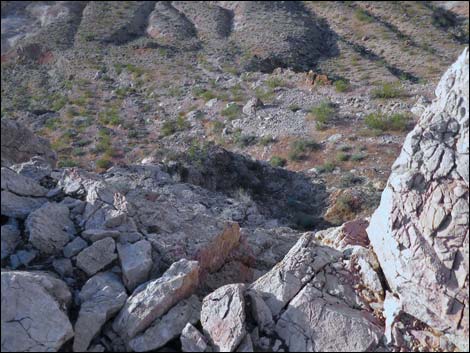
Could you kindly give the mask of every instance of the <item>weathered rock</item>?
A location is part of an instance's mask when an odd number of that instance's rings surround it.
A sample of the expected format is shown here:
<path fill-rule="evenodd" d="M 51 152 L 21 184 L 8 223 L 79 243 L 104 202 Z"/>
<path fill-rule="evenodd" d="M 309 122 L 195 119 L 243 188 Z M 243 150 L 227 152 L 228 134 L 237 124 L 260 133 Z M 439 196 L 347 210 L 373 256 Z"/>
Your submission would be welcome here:
<path fill-rule="evenodd" d="M 20 241 L 20 231 L 17 225 L 13 224 L 6 224 L 1 226 L 1 258 L 2 260 L 12 254 Z"/>
<path fill-rule="evenodd" d="M 16 269 L 20 267 L 21 266 L 28 266 L 30 262 L 32 262 L 36 257 L 38 253 L 37 251 L 33 250 L 28 251 L 26 250 L 21 250 L 10 256 L 10 262 L 12 269 Z"/>
<path fill-rule="evenodd" d="M 84 249 L 88 246 L 88 243 L 80 237 L 77 236 L 63 248 L 63 253 L 66 258 L 69 258 L 74 256 Z"/>
<path fill-rule="evenodd" d="M 462 54 L 443 76 L 436 90 L 437 99 L 427 108 L 415 128 L 407 136 L 401 154 L 395 162 L 386 188 L 383 193 L 380 205 L 372 217 L 368 230 L 368 234 L 390 288 L 399 296 L 404 310 L 437 330 L 447 333 L 453 342 L 463 350 L 468 350 L 469 320 L 469 228 L 469 192 L 469 59 L 468 48 Z"/>
<path fill-rule="evenodd" d="M 38 197 L 45 196 L 49 190 L 39 185 L 35 180 L 16 173 L 10 169 L 2 166 L 1 171 L 1 190 L 7 190 L 19 196 L 29 196 Z"/>
<path fill-rule="evenodd" d="M 237 349 L 236 352 L 254 352 L 253 343 L 249 334 L 246 334 L 244 338 Z"/>
<path fill-rule="evenodd" d="M 274 327 L 274 323 L 271 311 L 259 294 L 255 291 L 248 290 L 246 294 L 251 303 L 252 315 L 260 331 L 267 334 L 271 334 Z"/>
<path fill-rule="evenodd" d="M 67 276 L 69 276 L 73 274 L 73 266 L 71 260 L 66 258 L 58 258 L 60 259 L 55 259 L 52 264 L 57 273 L 59 273 L 62 277 Z"/>
<path fill-rule="evenodd" d="M 46 160 L 39 156 L 34 156 L 27 162 L 11 165 L 10 168 L 19 174 L 32 179 L 38 182 L 45 177 L 50 175 L 52 171 L 51 165 Z"/>
<path fill-rule="evenodd" d="M 276 332 L 286 343 L 290 351 L 307 352 L 327 352 L 331 351 L 342 352 L 364 352 L 375 348 L 382 336 L 382 329 L 377 325 L 373 323 L 373 317 L 368 313 L 353 309 L 336 298 L 325 293 L 311 285 L 307 285 L 296 295 L 278 321 L 276 327 Z"/>
<path fill-rule="evenodd" d="M 46 351 L 58 351 L 64 343 L 73 337 L 74 333 L 70 322 L 65 312 L 66 306 L 71 302 L 71 295 L 65 283 L 45 273 L 6 271 L 1 273 L 1 330 L 2 334 L 1 347 L 2 352 L 11 351 L 23 352 Z"/>
<path fill-rule="evenodd" d="M 255 114 L 257 109 L 263 107 L 263 103 L 259 98 L 255 97 L 253 97 L 245 104 L 242 110 L 244 114 L 248 115 L 252 115 Z"/>
<path fill-rule="evenodd" d="M 102 326 L 120 310 L 124 304 L 127 298 L 126 290 L 118 277 L 115 274 L 108 272 L 97 274 L 88 280 L 82 288 L 79 295 L 81 303 L 78 319 L 75 325 L 75 336 L 73 346 L 74 352 L 86 351 L 91 341 L 99 332 Z"/>
<path fill-rule="evenodd" d="M 133 291 L 136 286 L 146 281 L 153 264 L 152 257 L 152 248 L 150 243 L 144 239 L 133 244 L 126 244 L 122 245 L 118 244 L 117 248 L 123 274 L 123 280 L 128 290 Z"/>
<path fill-rule="evenodd" d="M 1 190 L 1 214 L 5 216 L 23 219 L 27 217 L 31 212 L 41 207 L 45 203 L 47 202 L 47 199 L 43 198 L 23 197 L 15 195 L 15 194 L 5 190 Z"/>
<path fill-rule="evenodd" d="M 173 264 L 161 277 L 140 286 L 139 286 L 129 298 L 112 325 L 114 330 L 127 340 L 131 339 L 149 327 L 152 323 L 166 312 L 176 303 L 192 294 L 199 284 L 199 264 L 195 261 L 190 261 L 183 259 Z"/>
<path fill-rule="evenodd" d="M 111 238 L 105 238 L 94 243 L 90 246 L 80 252 L 77 256 L 77 267 L 83 270 L 90 276 L 96 273 L 101 270 L 114 261 L 117 257 L 115 250 L 115 241 Z"/>
<path fill-rule="evenodd" d="M 40 208 L 32 212 L 28 217 L 26 221 L 26 229 L 29 234 L 29 242 L 44 254 L 58 254 L 62 252 L 63 248 L 71 239 L 75 233 L 75 227 L 69 216 L 69 209 L 65 206 L 54 203 L 48 203 Z"/>
<path fill-rule="evenodd" d="M 101 229 L 87 229 L 82 232 L 82 237 L 92 242 L 93 242 L 109 237 L 116 239 L 120 236 L 120 232 L 115 230 Z"/>
<path fill-rule="evenodd" d="M 49 142 L 35 135 L 27 128 L 23 125 L 13 120 L 1 118 L 1 162 L 2 166 L 8 166 L 12 164 L 29 161 L 34 156 L 41 156 L 54 167 L 57 159 L 55 152 L 50 147 Z"/>
<path fill-rule="evenodd" d="M 165 345 L 166 343 L 180 335 L 187 324 L 196 324 L 199 320 L 201 308 L 201 303 L 197 297 L 193 295 L 189 298 L 181 301 L 160 318 L 155 320 L 149 328 L 142 334 L 135 337 L 129 341 L 129 346 L 132 350 L 137 352 L 150 351 L 157 349 Z"/>
<path fill-rule="evenodd" d="M 182 349 L 183 352 L 202 352 L 206 351 L 207 347 L 207 343 L 205 338 L 202 333 L 199 332 L 191 323 L 187 323 L 182 332 L 180 337 Z"/>
<path fill-rule="evenodd" d="M 219 351 L 232 352 L 238 346 L 246 334 L 245 323 L 245 307 L 244 292 L 245 286 L 241 284 L 225 285 L 204 298 L 201 315 L 201 323 L 205 334 L 209 339 L 215 351 Z"/>

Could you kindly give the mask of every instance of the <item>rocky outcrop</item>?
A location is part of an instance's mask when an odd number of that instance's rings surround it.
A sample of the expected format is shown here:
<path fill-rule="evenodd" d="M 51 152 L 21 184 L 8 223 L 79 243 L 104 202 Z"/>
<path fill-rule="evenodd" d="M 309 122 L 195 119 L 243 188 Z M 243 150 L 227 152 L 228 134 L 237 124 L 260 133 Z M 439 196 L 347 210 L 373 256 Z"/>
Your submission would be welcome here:
<path fill-rule="evenodd" d="M 12 351 L 10 352 L 26 352 L 58 351 L 64 343 L 73 337 L 74 332 L 66 312 L 71 300 L 71 295 L 66 283 L 45 273 L 35 272 L 26 272 L 6 271 L 1 273 L 1 330 L 2 334 L 1 347 L 2 352 Z"/>
<path fill-rule="evenodd" d="M 8 166 L 12 164 L 29 161 L 34 156 L 41 156 L 52 165 L 55 165 L 57 158 L 55 153 L 50 147 L 49 142 L 35 135 L 25 126 L 13 120 L 2 118 L 1 121 L 1 162 L 2 166 Z"/>
<path fill-rule="evenodd" d="M 73 351 L 78 352 L 87 351 L 91 341 L 99 332 L 102 326 L 113 316 L 119 311 L 126 301 L 127 297 L 126 291 L 123 285 L 119 279 L 115 274 L 108 272 L 100 273 L 90 278 L 81 289 L 79 296 L 81 303 L 79 315 L 74 327 L 75 331 L 75 336 L 73 344 Z"/>
<path fill-rule="evenodd" d="M 152 251 L 151 244 L 145 240 L 141 240 L 133 244 L 128 244 L 120 245 L 119 243 L 117 248 L 122 269 L 124 282 L 129 291 L 133 291 L 136 286 L 146 281 L 153 264 L 152 257 Z"/>
<path fill-rule="evenodd" d="M 204 298 L 201 314 L 201 322 L 204 332 L 209 338 L 212 345 L 217 352 L 232 352 L 238 346 L 246 334 L 245 323 L 245 311 L 244 286 L 239 284 L 223 286 Z"/>
<path fill-rule="evenodd" d="M 136 289 L 133 294 L 129 297 L 113 324 L 113 329 L 126 339 L 131 339 L 149 327 L 154 321 L 160 317 L 177 302 L 191 295 L 196 289 L 199 284 L 199 264 L 195 261 L 188 261 L 183 259 L 173 264 L 165 273 L 162 277 L 144 284 Z"/>
<path fill-rule="evenodd" d="M 467 48 L 443 76 L 436 90 L 436 98 L 423 114 L 415 128 L 408 134 L 401 153 L 394 165 L 379 207 L 374 213 L 367 231 L 389 286 L 399 297 L 403 310 L 445 334 L 463 350 L 468 350 L 469 318 L 469 228 L 469 56 Z"/>
<path fill-rule="evenodd" d="M 112 238 L 108 237 L 94 243 L 90 246 L 81 251 L 77 256 L 77 267 L 81 269 L 85 272 L 90 276 L 96 273 L 104 268 L 111 263 L 117 258 L 117 254 L 115 252 L 116 247 L 115 242 Z"/>
<path fill-rule="evenodd" d="M 180 337 L 182 349 L 183 352 L 202 352 L 206 351 L 207 347 L 207 343 L 205 338 L 192 324 L 188 323 L 184 328 L 182 332 Z"/>
<path fill-rule="evenodd" d="M 55 203 L 48 203 L 31 213 L 26 220 L 26 229 L 29 236 L 29 242 L 44 254 L 57 254 L 61 252 L 66 244 L 72 239 L 75 233 L 75 227 L 69 216 L 69 209 L 63 205 Z"/>

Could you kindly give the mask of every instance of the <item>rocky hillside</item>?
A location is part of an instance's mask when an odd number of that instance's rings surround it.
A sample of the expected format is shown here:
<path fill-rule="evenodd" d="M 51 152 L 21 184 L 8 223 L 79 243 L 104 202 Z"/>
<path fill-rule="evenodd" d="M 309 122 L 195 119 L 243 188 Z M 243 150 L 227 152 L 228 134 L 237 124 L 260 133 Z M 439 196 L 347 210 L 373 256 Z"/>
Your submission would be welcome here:
<path fill-rule="evenodd" d="M 468 351 L 469 300 L 468 296 L 469 148 L 469 56 L 467 48 L 447 71 L 436 88 L 436 97 L 407 137 L 401 153 L 395 162 L 379 207 L 370 221 L 358 219 L 334 228 L 302 233 L 294 216 L 303 211 L 316 229 L 327 226 L 321 212 L 325 201 L 325 185 L 302 174 L 273 167 L 214 146 L 209 152 L 197 150 L 176 157 L 168 165 L 147 159 L 144 164 L 117 165 L 100 174 L 79 168 L 55 168 L 55 156 L 49 144 L 18 123 L 2 119 L 2 136 L 27 136 L 22 145 L 12 138 L 2 141 L 1 200 L 1 302 L 1 351 L 233 351 L 242 352 L 265 351 L 381 351 Z"/>
<path fill-rule="evenodd" d="M 1 42 L 2 109 L 1 114 L 1 351 L 237 351 L 241 352 L 332 351 L 468 351 L 469 319 L 469 13 L 468 2 L 442 1 L 206 1 L 2 1 Z"/>
<path fill-rule="evenodd" d="M 3 1 L 2 9 L 1 51 L 2 57 L 2 117 L 21 122 L 39 136 L 49 140 L 61 167 L 79 167 L 100 173 L 111 167 L 139 163 L 144 159 L 167 163 L 178 162 L 178 155 L 200 156 L 214 144 L 234 153 L 252 157 L 291 171 L 301 171 L 309 178 L 324 182 L 329 195 L 327 221 L 332 225 L 370 215 L 377 205 L 392 164 L 399 152 L 405 136 L 433 97 L 433 90 L 439 78 L 468 43 L 468 3 L 440 2 L 295 1 L 291 2 L 222 1 L 200 2 L 175 1 L 171 2 Z"/>

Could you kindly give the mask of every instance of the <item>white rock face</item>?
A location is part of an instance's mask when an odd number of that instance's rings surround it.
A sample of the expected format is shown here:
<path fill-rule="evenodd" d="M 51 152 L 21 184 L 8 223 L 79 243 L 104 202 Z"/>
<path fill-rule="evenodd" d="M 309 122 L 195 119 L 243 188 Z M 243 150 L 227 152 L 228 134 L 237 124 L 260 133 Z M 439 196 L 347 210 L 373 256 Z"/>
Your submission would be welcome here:
<path fill-rule="evenodd" d="M 241 284 L 225 285 L 204 298 L 201 316 L 201 322 L 204 332 L 209 338 L 214 350 L 218 352 L 232 352 L 240 344 L 246 333 L 245 324 L 245 309 L 244 290 L 245 286 Z"/>
<path fill-rule="evenodd" d="M 1 345 L 1 352 L 13 352 L 58 351 L 62 345 L 75 335 L 66 313 L 66 309 L 71 300 L 71 294 L 65 283 L 45 273 L 37 272 L 26 272 L 6 271 L 1 273 L 1 330 L 2 334 Z"/>
<path fill-rule="evenodd" d="M 386 188 L 383 193 L 380 205 L 372 217 L 368 231 L 369 237 L 389 285 L 394 293 L 398 295 L 405 311 L 438 330 L 448 334 L 449 338 L 463 350 L 468 350 L 469 318 L 469 202 L 469 54 L 467 48 L 443 76 L 436 90 L 437 97 L 424 113 L 413 131 L 408 134 L 401 153 L 395 162 Z"/>
<path fill-rule="evenodd" d="M 199 283 L 199 265 L 197 261 L 190 261 L 183 259 L 173 264 L 162 277 L 139 286 L 129 298 L 117 317 L 113 324 L 113 329 L 125 339 L 131 339 L 149 327 L 154 321 L 165 313 L 175 304 L 179 301 L 191 295 L 195 290 Z"/>

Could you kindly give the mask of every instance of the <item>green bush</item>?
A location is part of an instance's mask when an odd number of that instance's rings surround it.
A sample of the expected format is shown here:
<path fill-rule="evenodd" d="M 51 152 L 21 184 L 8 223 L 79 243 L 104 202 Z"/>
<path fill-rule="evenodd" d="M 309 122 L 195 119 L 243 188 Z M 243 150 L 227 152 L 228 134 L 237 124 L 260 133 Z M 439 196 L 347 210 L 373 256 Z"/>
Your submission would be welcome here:
<path fill-rule="evenodd" d="M 300 160 L 304 158 L 306 153 L 309 152 L 316 150 L 320 148 L 320 146 L 316 141 L 312 140 L 297 140 L 293 142 L 292 142 L 290 146 L 290 150 L 288 156 L 290 160 L 296 161 Z"/>
<path fill-rule="evenodd" d="M 287 162 L 286 159 L 283 158 L 278 156 L 272 156 L 269 162 L 273 167 L 283 167 L 285 166 Z"/>
<path fill-rule="evenodd" d="M 236 118 L 240 115 L 241 111 L 241 107 L 239 105 L 235 104 L 229 104 L 228 106 L 221 111 L 221 115 L 226 117 L 231 120 L 235 119 Z"/>
<path fill-rule="evenodd" d="M 382 131 L 404 131 L 407 126 L 409 118 L 404 114 L 399 113 L 395 113 L 391 115 L 386 115 L 382 113 L 371 113 L 365 117 L 365 123 L 367 127 L 377 130 Z"/>
<path fill-rule="evenodd" d="M 326 162 L 322 165 L 317 167 L 319 173 L 329 173 L 333 172 L 336 167 L 336 164 L 333 162 L 330 161 Z"/>
<path fill-rule="evenodd" d="M 58 163 L 58 167 L 61 168 L 76 167 L 78 164 L 74 160 L 70 159 L 63 159 L 65 160 L 60 160 Z"/>
<path fill-rule="evenodd" d="M 341 79 L 334 82 L 334 85 L 336 92 L 344 92 L 348 91 L 348 90 L 350 86 L 348 82 L 345 80 Z"/>
<path fill-rule="evenodd" d="M 113 163 L 112 162 L 109 158 L 110 157 L 104 157 L 102 158 L 97 160 L 96 162 L 96 166 L 101 169 L 107 169 L 111 167 Z"/>
<path fill-rule="evenodd" d="M 268 136 L 264 136 L 259 139 L 259 143 L 264 146 L 266 146 L 268 145 L 276 142 L 276 139 L 273 137 L 269 135 Z"/>
<path fill-rule="evenodd" d="M 401 97 L 405 95 L 403 90 L 402 89 L 397 83 L 392 83 L 388 82 L 382 84 L 378 87 L 372 90 L 371 94 L 373 98 L 383 98 L 387 99 L 392 98 L 396 98 Z"/>
<path fill-rule="evenodd" d="M 348 161 L 350 158 L 350 154 L 345 153 L 341 152 L 336 155 L 336 160 L 341 162 Z"/>
<path fill-rule="evenodd" d="M 324 129 L 326 125 L 333 116 L 335 112 L 335 110 L 333 106 L 330 102 L 324 101 L 319 104 L 311 109 L 310 112 L 314 118 L 316 122 L 316 125 L 319 130 Z"/>
<path fill-rule="evenodd" d="M 362 153 L 359 153 L 355 154 L 351 155 L 351 156 L 350 160 L 353 161 L 360 161 L 364 160 L 367 156 L 367 155 Z"/>
<path fill-rule="evenodd" d="M 364 178 L 363 177 L 357 176 L 352 173 L 349 172 L 347 173 L 341 177 L 340 183 L 341 187 L 345 188 L 360 184 L 361 184 L 364 182 Z"/>
<path fill-rule="evenodd" d="M 265 82 L 268 87 L 272 89 L 277 87 L 284 86 L 286 85 L 284 81 L 280 78 L 276 77 L 272 77 L 268 79 Z"/>
<path fill-rule="evenodd" d="M 356 18 L 357 19 L 362 22 L 370 23 L 371 22 L 374 20 L 365 10 L 358 8 L 357 8 L 354 13 Z"/>

